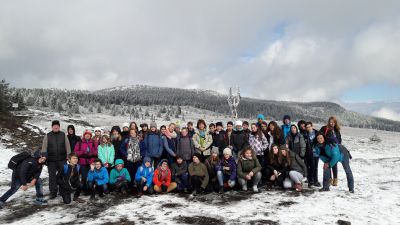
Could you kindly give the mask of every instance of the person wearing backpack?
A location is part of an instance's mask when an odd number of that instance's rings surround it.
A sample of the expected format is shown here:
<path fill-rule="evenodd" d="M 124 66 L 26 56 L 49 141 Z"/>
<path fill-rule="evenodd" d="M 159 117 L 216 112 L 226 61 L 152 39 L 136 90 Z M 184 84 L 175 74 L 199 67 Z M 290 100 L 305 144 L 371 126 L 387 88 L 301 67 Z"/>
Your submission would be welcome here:
<path fill-rule="evenodd" d="M 141 197 L 144 193 L 152 194 L 153 192 L 153 181 L 154 169 L 152 166 L 150 157 L 144 157 L 143 162 L 143 163 L 138 169 L 135 175 L 135 182 L 138 190 L 138 194 L 137 197 Z"/>
<path fill-rule="evenodd" d="M 93 142 L 92 137 L 92 133 L 88 130 L 86 130 L 83 135 L 83 137 L 81 141 L 75 146 L 75 150 L 74 151 L 77 155 L 79 158 L 79 163 L 81 171 L 82 179 L 82 191 L 83 189 L 85 195 L 88 195 L 88 190 L 87 179 L 90 166 L 98 156 L 98 151 Z"/>
<path fill-rule="evenodd" d="M 58 182 L 61 196 L 62 196 L 64 204 L 70 204 L 71 202 L 71 194 L 74 193 L 73 197 L 73 201 L 77 202 L 82 203 L 85 201 L 79 198 L 81 190 L 81 175 L 80 166 L 78 163 L 78 156 L 74 153 L 70 153 L 68 156 L 68 160 L 66 164 L 64 165 L 63 169 L 63 173 L 58 174 Z"/>
<path fill-rule="evenodd" d="M 11 181 L 10 189 L 0 197 L 0 210 L 5 204 L 5 202 L 21 188 L 24 191 L 28 190 L 31 187 L 35 186 L 36 190 L 36 200 L 33 202 L 38 205 L 46 204 L 47 202 L 44 198 L 40 176 L 44 165 L 47 159 L 47 153 L 38 151 L 36 151 L 33 156 L 33 157 L 26 153 L 21 153 L 11 158 L 9 164 L 9 168 L 13 170 Z"/>
<path fill-rule="evenodd" d="M 66 161 L 68 155 L 71 151 L 69 140 L 67 136 L 64 132 L 60 131 L 60 122 L 57 120 L 52 121 L 52 131 L 48 133 L 44 136 L 42 147 L 42 152 L 46 152 L 48 154 L 47 163 L 48 170 L 49 176 L 49 181 L 50 199 L 56 198 L 58 193 L 57 176 L 58 174 L 63 172 L 63 168 Z"/>

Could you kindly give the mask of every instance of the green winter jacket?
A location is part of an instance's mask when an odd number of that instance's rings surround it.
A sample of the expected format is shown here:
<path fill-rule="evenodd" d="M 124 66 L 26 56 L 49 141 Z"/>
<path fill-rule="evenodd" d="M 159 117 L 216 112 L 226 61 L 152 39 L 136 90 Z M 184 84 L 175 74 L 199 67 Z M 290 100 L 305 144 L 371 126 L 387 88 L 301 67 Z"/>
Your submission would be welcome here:
<path fill-rule="evenodd" d="M 252 172 L 251 171 L 255 174 L 258 172 L 260 172 L 262 168 L 258 160 L 255 155 L 254 153 L 253 156 L 250 160 L 241 155 L 238 160 L 237 173 L 239 178 L 243 178 L 244 179 L 248 173 Z"/>

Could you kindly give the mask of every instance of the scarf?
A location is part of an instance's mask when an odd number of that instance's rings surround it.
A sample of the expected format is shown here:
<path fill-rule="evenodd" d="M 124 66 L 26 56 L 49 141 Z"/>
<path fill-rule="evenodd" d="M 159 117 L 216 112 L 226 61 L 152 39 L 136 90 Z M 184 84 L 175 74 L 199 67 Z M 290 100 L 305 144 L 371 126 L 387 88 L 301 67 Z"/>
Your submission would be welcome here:
<path fill-rule="evenodd" d="M 176 138 L 177 136 L 176 132 L 175 131 L 171 132 L 170 133 L 169 129 L 166 129 L 165 134 L 165 136 L 169 139 Z"/>
<path fill-rule="evenodd" d="M 127 150 L 127 160 L 129 161 L 136 162 L 140 160 L 141 159 L 140 152 L 139 142 L 137 138 L 135 137 L 130 137 Z"/>

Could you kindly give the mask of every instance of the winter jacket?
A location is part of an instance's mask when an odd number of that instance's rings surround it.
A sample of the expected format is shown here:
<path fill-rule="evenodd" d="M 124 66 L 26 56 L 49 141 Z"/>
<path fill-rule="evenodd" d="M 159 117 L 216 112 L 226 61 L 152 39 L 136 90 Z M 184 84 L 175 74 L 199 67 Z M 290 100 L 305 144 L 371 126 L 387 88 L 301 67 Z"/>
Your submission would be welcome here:
<path fill-rule="evenodd" d="M 104 145 L 99 145 L 98 148 L 98 158 L 102 161 L 103 165 L 106 163 L 108 163 L 110 166 L 111 168 L 114 164 L 115 158 L 115 150 L 113 145 L 111 144 L 106 144 Z"/>
<path fill-rule="evenodd" d="M 291 131 L 291 124 L 283 124 L 281 127 L 282 132 L 283 136 L 283 138 L 285 141 L 287 136 L 288 136 Z"/>
<path fill-rule="evenodd" d="M 282 160 L 279 164 L 278 157 L 279 156 L 274 155 L 272 160 L 271 158 L 269 163 L 267 167 L 272 171 L 276 170 L 277 171 L 283 174 L 287 174 L 285 173 L 290 170 L 290 166 L 286 158 L 284 157 L 282 157 Z"/>
<path fill-rule="evenodd" d="M 291 151 L 293 151 L 301 157 L 304 158 L 306 153 L 306 143 L 303 136 L 299 133 L 293 134 L 290 132 L 286 137 L 286 143 Z"/>
<path fill-rule="evenodd" d="M 184 160 L 181 164 L 177 164 L 176 161 L 173 165 L 172 163 L 171 173 L 172 171 L 172 180 L 173 180 L 178 183 L 182 183 L 178 176 L 181 176 L 188 173 L 188 167 L 186 162 Z"/>
<path fill-rule="evenodd" d="M 223 130 L 221 130 L 218 134 L 217 131 L 213 134 L 212 135 L 213 139 L 213 143 L 212 146 L 218 147 L 220 153 L 222 156 L 222 153 L 226 146 L 224 141 L 224 137 L 226 132 Z"/>
<path fill-rule="evenodd" d="M 162 136 L 163 150 L 165 150 L 167 154 L 168 154 L 173 157 L 177 156 L 176 155 L 176 138 L 169 139 L 168 137 L 164 136 Z"/>
<path fill-rule="evenodd" d="M 60 131 L 60 132 L 55 133 L 51 131 L 47 134 L 45 136 L 43 140 L 42 147 L 42 152 L 47 152 L 48 156 L 47 161 L 50 162 L 60 161 L 64 161 L 66 160 L 68 155 L 71 151 L 69 140 L 65 133 Z"/>
<path fill-rule="evenodd" d="M 140 182 L 142 179 L 143 176 L 146 180 L 146 186 L 149 187 L 152 185 L 153 181 L 154 173 L 154 169 L 152 166 L 148 167 L 146 167 L 144 163 L 137 169 L 137 171 L 135 175 L 135 180 L 136 182 Z"/>
<path fill-rule="evenodd" d="M 212 136 L 211 136 L 207 130 L 204 130 L 204 135 L 205 136 L 201 137 L 201 132 L 198 130 L 196 130 L 196 131 L 192 139 L 193 139 L 194 144 L 195 148 L 198 153 L 202 153 L 205 157 L 206 156 L 210 155 L 210 150 L 209 148 L 211 147 L 213 140 Z"/>
<path fill-rule="evenodd" d="M 80 177 L 81 173 L 80 166 L 79 164 L 73 166 L 68 163 L 64 164 L 62 173 L 58 173 L 57 176 L 57 181 L 60 186 L 62 186 L 62 189 L 68 191 L 79 188 L 81 181 Z"/>
<path fill-rule="evenodd" d="M 340 131 L 335 131 L 335 130 L 330 128 L 327 126 L 323 126 L 320 130 L 320 131 L 325 137 L 327 143 L 331 143 L 342 144 L 342 140 Z"/>
<path fill-rule="evenodd" d="M 251 133 L 250 134 L 249 139 L 249 143 L 252 149 L 255 151 L 256 155 L 260 155 L 263 156 L 268 146 L 268 142 L 267 139 L 264 134 L 260 135 L 262 136 L 261 138 L 257 137 L 259 135 Z"/>
<path fill-rule="evenodd" d="M 162 155 L 163 147 L 163 142 L 162 137 L 159 132 L 150 132 L 152 131 L 148 132 L 144 140 L 144 142 L 146 150 L 146 154 L 145 156 L 154 158 L 158 158 Z"/>
<path fill-rule="evenodd" d="M 249 140 L 247 137 L 247 136 L 243 130 L 233 130 L 231 138 L 232 138 L 233 152 L 237 153 L 236 154 L 242 151 L 245 146 L 249 145 Z"/>
<path fill-rule="evenodd" d="M 191 162 L 188 168 L 188 171 L 190 176 L 197 176 L 203 178 L 202 181 L 201 187 L 204 188 L 206 188 L 208 184 L 209 180 L 209 177 L 208 172 L 206 166 L 202 163 L 201 162 L 197 163 Z"/>
<path fill-rule="evenodd" d="M 205 164 L 209 175 L 209 179 L 213 182 L 217 180 L 216 176 L 217 167 L 220 163 L 218 156 L 216 160 L 212 160 L 212 156 L 210 156 L 205 160 L 204 164 Z"/>
<path fill-rule="evenodd" d="M 194 143 L 192 137 L 191 139 L 188 135 L 184 137 L 182 135 L 181 137 L 177 139 L 177 155 L 180 155 L 183 159 L 187 161 L 192 159 L 193 154 L 194 156 L 195 150 Z"/>
<path fill-rule="evenodd" d="M 291 160 L 290 166 L 290 170 L 293 170 L 298 172 L 302 174 L 303 174 L 304 177 L 307 177 L 307 168 L 302 158 L 298 154 L 293 151 L 289 151 L 290 156 Z"/>
<path fill-rule="evenodd" d="M 144 158 L 145 150 L 144 152 L 140 146 L 140 142 L 138 138 L 133 138 L 129 136 L 126 138 L 125 138 L 121 145 L 120 149 L 120 153 L 123 159 L 129 161 L 133 162 L 137 162 Z M 130 143 L 132 146 L 132 151 L 129 156 L 129 147 Z"/>
<path fill-rule="evenodd" d="M 342 161 L 344 156 L 343 155 L 342 151 L 340 150 L 340 146 L 337 144 L 324 144 L 326 145 L 317 144 L 316 147 L 316 153 L 324 163 L 329 163 L 329 167 L 331 168 L 337 164 L 337 163 Z"/>
<path fill-rule="evenodd" d="M 113 144 L 115 152 L 115 159 L 122 159 L 122 154 L 121 156 L 120 150 L 122 143 L 122 141 L 120 140 L 113 140 L 111 143 Z"/>
<path fill-rule="evenodd" d="M 119 171 L 115 168 L 111 170 L 109 181 L 110 184 L 115 184 L 119 181 L 125 181 L 130 182 L 131 180 L 130 174 L 126 168 L 122 168 L 122 169 L 123 170 Z M 123 160 L 119 159 L 118 159 L 115 161 L 116 165 L 124 164 Z"/>
<path fill-rule="evenodd" d="M 159 164 L 157 168 L 154 173 L 153 180 L 154 185 L 158 185 L 156 186 L 161 187 L 163 185 L 163 181 L 165 186 L 169 187 L 171 183 L 171 176 L 172 178 L 171 170 L 167 167 L 166 171 L 166 175 L 165 179 L 162 179 L 161 173 L 163 172 L 161 168 L 162 163 L 166 161 L 164 161 L 162 160 Z"/>
<path fill-rule="evenodd" d="M 313 154 L 313 151 L 314 147 L 316 144 L 317 143 L 316 138 L 318 131 L 314 129 L 313 130 L 311 133 L 306 132 L 303 136 L 306 142 L 306 156 L 309 157 L 318 157 L 317 155 Z"/>
<path fill-rule="evenodd" d="M 221 159 L 219 164 L 216 167 L 216 171 L 222 171 L 224 175 L 225 175 L 229 176 L 229 180 L 235 180 L 237 176 L 237 168 L 235 160 L 231 155 L 227 161 L 225 158 Z M 229 170 L 224 170 L 224 167 L 229 167 Z"/>
<path fill-rule="evenodd" d="M 34 179 L 38 180 L 42 171 L 42 165 L 39 164 L 36 158 L 28 158 L 23 161 L 19 164 L 14 172 L 13 171 L 13 176 L 17 176 L 15 177 L 19 179 L 21 185 L 25 185 L 29 183 Z"/>
<path fill-rule="evenodd" d="M 94 162 L 94 161 L 98 156 L 98 152 L 94 145 L 93 141 L 91 139 L 87 140 L 84 139 L 80 142 L 79 142 L 76 144 L 74 152 L 76 153 L 79 158 L 79 163 L 82 167 L 83 166 L 89 165 Z"/>
<path fill-rule="evenodd" d="M 81 139 L 80 137 L 76 135 L 75 131 L 75 127 L 73 125 L 69 125 L 67 128 L 67 130 L 71 129 L 73 130 L 73 134 L 69 134 L 69 132 L 67 136 L 70 144 L 70 148 L 72 152 L 73 151 L 75 147 L 76 143 L 78 143 Z"/>
<path fill-rule="evenodd" d="M 253 159 L 246 159 L 242 154 L 239 158 L 237 168 L 237 173 L 239 178 L 241 178 L 245 179 L 246 175 L 252 171 L 255 175 L 258 172 L 260 172 L 262 168 L 258 160 L 254 154 L 252 158 Z"/>
<path fill-rule="evenodd" d="M 109 182 L 109 175 L 107 170 L 105 167 L 101 167 L 99 170 L 95 169 L 92 171 L 91 169 L 88 173 L 88 175 L 87 180 L 90 182 L 95 182 L 98 186 L 106 184 Z"/>

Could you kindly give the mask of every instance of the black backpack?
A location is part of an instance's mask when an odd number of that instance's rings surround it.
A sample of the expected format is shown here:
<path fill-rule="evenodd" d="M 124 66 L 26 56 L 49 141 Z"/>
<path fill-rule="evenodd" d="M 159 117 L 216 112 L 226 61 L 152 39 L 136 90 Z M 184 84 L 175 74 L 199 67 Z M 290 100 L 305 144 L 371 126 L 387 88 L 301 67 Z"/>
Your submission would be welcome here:
<path fill-rule="evenodd" d="M 16 169 L 19 164 L 20 164 L 25 160 L 32 157 L 30 153 L 26 152 L 22 152 L 16 155 L 11 158 L 8 164 L 8 168 L 14 170 Z"/>

